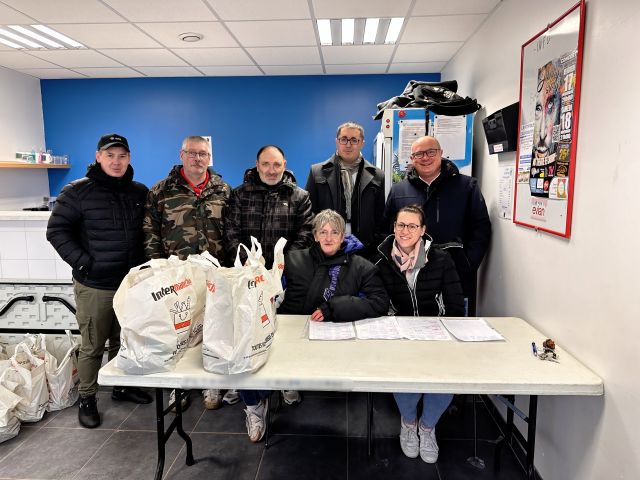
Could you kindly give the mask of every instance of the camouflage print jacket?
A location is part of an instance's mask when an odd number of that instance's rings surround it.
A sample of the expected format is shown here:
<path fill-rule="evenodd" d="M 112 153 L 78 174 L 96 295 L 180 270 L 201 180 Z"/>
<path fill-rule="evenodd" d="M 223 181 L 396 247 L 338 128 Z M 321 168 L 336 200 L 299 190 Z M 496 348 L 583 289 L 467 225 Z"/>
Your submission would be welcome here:
<path fill-rule="evenodd" d="M 172 169 L 168 177 L 160 181 L 149 191 L 143 227 L 145 238 L 145 253 L 148 258 L 165 258 L 171 255 L 177 255 L 184 260 L 189 254 L 207 251 L 223 262 L 225 252 L 223 248 L 222 239 L 224 228 L 224 213 L 231 190 L 218 174 L 209 169 L 210 179 L 199 198 L 180 174 L 181 165 L 176 165 Z"/>

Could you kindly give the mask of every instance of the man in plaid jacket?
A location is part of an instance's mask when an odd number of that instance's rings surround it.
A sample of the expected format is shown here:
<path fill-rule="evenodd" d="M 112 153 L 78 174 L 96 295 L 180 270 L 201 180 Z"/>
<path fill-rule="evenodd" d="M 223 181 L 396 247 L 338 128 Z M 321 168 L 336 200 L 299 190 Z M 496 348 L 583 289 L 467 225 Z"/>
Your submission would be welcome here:
<path fill-rule="evenodd" d="M 311 222 L 313 218 L 312 207 L 308 192 L 297 186 L 293 174 L 286 170 L 286 160 L 282 149 L 274 145 L 267 145 L 258 150 L 256 166 L 246 171 L 243 184 L 233 190 L 228 202 L 227 214 L 225 220 L 225 246 L 229 263 L 233 263 L 240 242 L 251 247 L 250 236 L 256 237 L 261 244 L 267 268 L 271 268 L 273 261 L 273 250 L 278 238 L 283 237 L 287 239 L 285 250 L 306 248 L 312 244 Z"/>

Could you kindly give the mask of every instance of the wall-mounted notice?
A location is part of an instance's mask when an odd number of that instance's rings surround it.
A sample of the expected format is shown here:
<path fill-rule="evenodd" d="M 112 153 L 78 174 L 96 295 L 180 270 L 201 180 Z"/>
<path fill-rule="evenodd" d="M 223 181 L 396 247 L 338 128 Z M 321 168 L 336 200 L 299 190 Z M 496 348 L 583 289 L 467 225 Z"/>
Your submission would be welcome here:
<path fill-rule="evenodd" d="M 513 217 L 515 223 L 569 238 L 571 229 L 571 217 L 575 176 L 577 136 L 585 4 L 582 0 L 566 13 L 522 46 L 520 98 L 520 118 Z"/>
<path fill-rule="evenodd" d="M 499 162 L 499 187 L 498 196 L 499 218 L 511 220 L 512 218 L 512 206 L 514 183 L 514 178 L 515 166 L 509 163 Z"/>

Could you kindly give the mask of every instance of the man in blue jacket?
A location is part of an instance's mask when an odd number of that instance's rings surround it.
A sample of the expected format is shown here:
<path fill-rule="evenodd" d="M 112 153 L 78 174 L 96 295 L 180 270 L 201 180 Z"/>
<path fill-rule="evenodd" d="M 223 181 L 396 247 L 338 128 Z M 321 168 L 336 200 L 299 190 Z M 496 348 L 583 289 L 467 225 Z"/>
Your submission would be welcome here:
<path fill-rule="evenodd" d="M 109 342 L 108 355 L 109 361 L 117 355 L 120 344 L 120 327 L 113 308 L 113 297 L 122 280 L 131 268 L 144 262 L 142 222 L 147 191 L 146 186 L 133 180 L 133 170 L 130 164 L 130 151 L 127 139 L 119 134 L 108 134 L 101 137 L 97 145 L 95 162 L 88 166 L 86 177 L 74 181 L 64 187 L 58 196 L 47 227 L 47 238 L 62 259 L 72 267 L 76 308 L 76 318 L 82 337 L 78 358 L 79 390 L 79 422 L 83 427 L 94 428 L 100 426 L 101 420 L 97 407 L 98 373 L 101 366 L 105 343 Z M 113 387 L 112 400 L 149 403 L 153 400 L 145 391 L 131 387 Z"/>
<path fill-rule="evenodd" d="M 438 140 L 430 136 L 424 136 L 415 141 L 411 148 L 412 169 L 404 180 L 392 186 L 385 208 L 385 220 L 392 224 L 398 210 L 404 206 L 414 204 L 421 205 L 426 215 L 427 232 L 433 238 L 435 243 L 445 248 L 453 257 L 460 277 L 465 298 L 468 303 L 468 315 L 475 316 L 476 287 L 477 271 L 487 251 L 491 236 L 491 225 L 485 202 L 476 179 L 460 173 L 454 163 L 442 157 L 443 152 Z"/>

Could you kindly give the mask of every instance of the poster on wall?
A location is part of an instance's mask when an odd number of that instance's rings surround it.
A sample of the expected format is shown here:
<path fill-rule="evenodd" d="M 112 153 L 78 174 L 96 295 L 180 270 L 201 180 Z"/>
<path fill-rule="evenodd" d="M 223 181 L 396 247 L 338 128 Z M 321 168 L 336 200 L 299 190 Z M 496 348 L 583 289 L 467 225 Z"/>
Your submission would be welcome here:
<path fill-rule="evenodd" d="M 513 219 L 514 223 L 569 238 L 571 229 L 571 216 L 575 176 L 577 136 L 585 5 L 583 0 L 522 46 L 521 55 L 520 115 Z"/>

